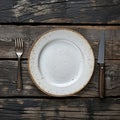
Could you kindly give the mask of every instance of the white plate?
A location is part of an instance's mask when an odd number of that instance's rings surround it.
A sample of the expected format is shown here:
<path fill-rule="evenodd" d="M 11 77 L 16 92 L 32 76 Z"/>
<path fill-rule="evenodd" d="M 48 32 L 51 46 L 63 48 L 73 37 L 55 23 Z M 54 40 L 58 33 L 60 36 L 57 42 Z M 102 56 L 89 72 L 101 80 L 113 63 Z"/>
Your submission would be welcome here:
<path fill-rule="evenodd" d="M 89 44 L 85 38 L 78 33 L 72 30 L 66 29 L 57 29 L 48 32 L 40 37 L 37 41 L 33 46 L 30 53 L 29 60 L 29 71 L 35 84 L 39 89 L 48 94 L 54 96 L 68 96 L 73 94 L 81 90 L 89 81 L 92 75 L 94 68 L 94 55 L 92 50 Z"/>

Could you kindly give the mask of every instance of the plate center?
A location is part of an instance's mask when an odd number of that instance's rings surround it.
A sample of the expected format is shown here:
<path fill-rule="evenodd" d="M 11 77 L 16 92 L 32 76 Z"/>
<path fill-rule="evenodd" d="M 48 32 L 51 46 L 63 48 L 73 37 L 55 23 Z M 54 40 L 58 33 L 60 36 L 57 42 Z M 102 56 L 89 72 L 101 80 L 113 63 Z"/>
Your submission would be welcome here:
<path fill-rule="evenodd" d="M 79 48 L 73 43 L 67 40 L 54 40 L 45 45 L 45 46 L 42 50 L 39 56 L 39 69 L 42 76 L 46 82 L 52 84 L 52 85 L 65 86 L 63 85 L 67 86 L 71 84 L 77 80 L 78 80 L 79 77 L 81 73 L 80 73 L 83 68 L 83 57 L 81 53 Z"/>

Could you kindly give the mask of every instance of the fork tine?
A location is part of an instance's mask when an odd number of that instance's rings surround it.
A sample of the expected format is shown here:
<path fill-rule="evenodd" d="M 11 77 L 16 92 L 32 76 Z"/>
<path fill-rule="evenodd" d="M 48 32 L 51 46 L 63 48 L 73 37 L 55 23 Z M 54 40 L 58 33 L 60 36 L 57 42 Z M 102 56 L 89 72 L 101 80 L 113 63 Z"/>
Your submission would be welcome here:
<path fill-rule="evenodd" d="M 19 48 L 21 51 L 21 38 L 19 38 Z"/>
<path fill-rule="evenodd" d="M 23 49 L 23 44 L 24 44 L 22 39 L 21 38 L 22 42 L 22 47 Z"/>
<path fill-rule="evenodd" d="M 19 46 L 21 50 L 21 38 L 19 38 Z"/>
<path fill-rule="evenodd" d="M 19 38 L 17 38 L 17 43 L 16 41 L 17 45 L 18 51 L 19 49 L 20 44 L 19 46 L 20 43 L 19 42 Z"/>
<path fill-rule="evenodd" d="M 19 41 L 17 37 L 15 40 L 15 49 L 18 50 L 19 48 Z"/>
<path fill-rule="evenodd" d="M 19 51 L 20 49 L 20 51 L 23 50 L 24 42 L 23 44 L 23 39 L 21 38 L 16 38 L 15 41 L 15 49 Z"/>
<path fill-rule="evenodd" d="M 15 38 L 15 47 L 16 49 L 17 47 L 17 43 L 16 42 L 17 42 Z"/>
<path fill-rule="evenodd" d="M 22 50 L 22 39 L 20 37 L 20 47 Z"/>
<path fill-rule="evenodd" d="M 20 40 L 20 38 L 18 38 L 18 47 L 20 51 L 21 46 L 20 43 L 21 45 Z"/>

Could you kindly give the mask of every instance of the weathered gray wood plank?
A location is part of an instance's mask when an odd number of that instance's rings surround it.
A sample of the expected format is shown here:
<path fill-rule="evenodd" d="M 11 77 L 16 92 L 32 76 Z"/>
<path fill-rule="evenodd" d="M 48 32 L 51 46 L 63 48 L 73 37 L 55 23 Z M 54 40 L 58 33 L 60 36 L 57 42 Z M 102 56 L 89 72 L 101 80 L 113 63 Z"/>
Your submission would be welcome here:
<path fill-rule="evenodd" d="M 31 79 L 29 74 L 28 73 L 27 62 L 26 60 L 22 61 L 22 71 L 23 87 L 23 91 L 19 93 L 19 92 L 16 91 L 16 87 L 17 73 L 17 61 L 9 60 L 0 60 L 0 97 L 11 96 L 29 96 L 30 97 L 34 96 L 38 96 L 43 97 L 41 96 L 46 96 L 46 95 L 36 88 L 36 87 L 33 83 Z M 108 60 L 106 61 L 105 62 L 105 72 L 106 90 L 106 96 L 120 96 L 120 73 L 120 61 L 118 60 Z M 87 86 L 81 91 L 73 96 L 82 97 L 98 97 L 98 66 L 96 65 L 93 76 L 91 80 Z"/>
<path fill-rule="evenodd" d="M 16 37 L 20 37 L 24 39 L 25 44 L 25 48 L 23 58 L 28 58 L 28 54 L 30 50 L 32 45 L 38 37 L 50 30 L 60 28 L 65 28 L 74 30 L 82 34 L 89 42 L 92 47 L 95 54 L 96 59 L 98 55 L 98 46 L 102 30 L 105 29 L 106 50 L 105 59 L 120 59 L 120 26 L 114 26 L 116 27 L 108 26 L 110 27 L 90 26 L 45 26 L 47 25 L 39 26 L 7 26 L 1 25 L 0 28 L 0 58 L 16 58 L 16 56 L 14 46 L 14 40 Z"/>
<path fill-rule="evenodd" d="M 19 98 L 15 99 L 0 99 L 0 118 L 3 120 L 16 120 L 14 119 L 21 120 L 29 120 L 27 119 L 36 120 L 82 120 L 80 119 L 89 120 L 119 120 L 120 118 L 120 98 L 108 98 L 103 100 L 97 99 L 88 98 L 88 99 L 83 98 L 55 99 L 22 99 Z"/>
<path fill-rule="evenodd" d="M 73 0 L 28 0 L 0 0 L 0 23 L 14 23 L 12 22 L 26 23 L 69 23 L 96 24 L 102 24 L 100 23 L 107 24 L 119 24 L 120 22 L 120 1 L 118 0 Z"/>

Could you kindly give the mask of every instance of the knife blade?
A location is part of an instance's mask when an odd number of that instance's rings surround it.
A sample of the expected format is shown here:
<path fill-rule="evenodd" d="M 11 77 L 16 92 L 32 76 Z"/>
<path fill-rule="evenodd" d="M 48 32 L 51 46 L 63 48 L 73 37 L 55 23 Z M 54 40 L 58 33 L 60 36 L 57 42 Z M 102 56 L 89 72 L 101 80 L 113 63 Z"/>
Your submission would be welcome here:
<path fill-rule="evenodd" d="M 101 34 L 101 37 L 99 42 L 99 46 L 98 59 L 97 63 L 99 64 L 99 94 L 100 98 L 104 98 L 105 94 L 105 85 L 104 72 L 104 68 L 105 70 L 104 66 L 104 62 L 105 48 L 105 31 L 103 30 Z"/>

